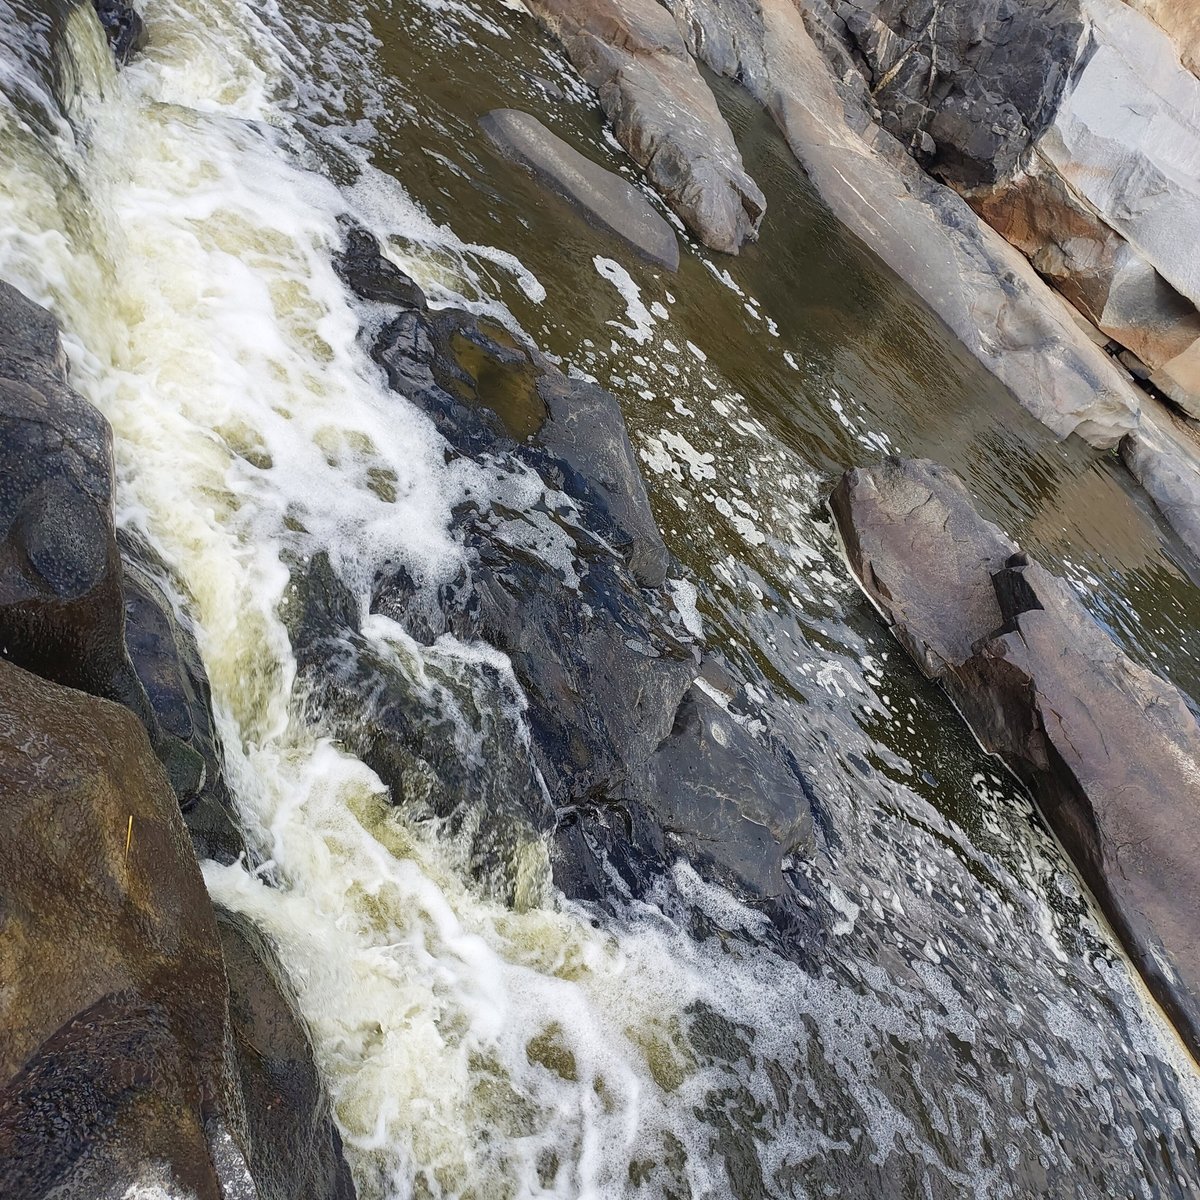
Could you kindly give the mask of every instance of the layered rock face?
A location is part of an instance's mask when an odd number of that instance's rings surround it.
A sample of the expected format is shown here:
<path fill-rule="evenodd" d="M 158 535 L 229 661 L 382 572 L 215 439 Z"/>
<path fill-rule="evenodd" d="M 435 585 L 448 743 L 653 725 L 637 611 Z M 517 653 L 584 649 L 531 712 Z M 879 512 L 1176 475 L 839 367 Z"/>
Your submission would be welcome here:
<path fill-rule="evenodd" d="M 853 569 L 925 676 L 941 682 L 986 747 L 1001 755 L 1030 788 L 1150 987 L 1194 1054 L 1200 1047 L 1200 933 L 1194 920 L 1200 898 L 1200 728 L 1179 690 L 1127 657 L 1086 611 L 1070 587 L 1021 553 L 1015 543 L 976 513 L 960 481 L 933 463 L 895 460 L 845 474 L 830 501 Z"/>
<path fill-rule="evenodd" d="M 1041 0 L 1037 3 L 936 4 L 922 0 L 807 0 L 810 25 L 835 34 L 825 39 L 861 68 L 882 122 L 926 169 L 955 188 L 1097 327 L 1141 361 L 1130 365 L 1193 416 L 1200 412 L 1200 322 L 1196 310 L 1200 264 L 1192 236 L 1200 213 L 1200 81 L 1194 76 L 1200 21 L 1194 9 L 1155 0 L 1129 5 L 1118 0 Z"/>
<path fill-rule="evenodd" d="M 466 505 L 454 515 L 470 561 L 462 576 L 430 598 L 403 570 L 376 582 L 371 614 L 393 619 L 427 646 L 447 632 L 464 641 L 483 640 L 508 657 L 531 732 L 528 746 L 510 738 L 501 757 L 511 777 L 485 813 L 476 866 L 487 874 L 497 837 L 523 825 L 551 839 L 556 881 L 571 896 L 606 896 L 604 862 L 616 863 L 633 889 L 661 877 L 663 864 L 684 853 L 706 872 L 756 898 L 769 900 L 783 893 L 782 859 L 811 847 L 813 830 L 809 791 L 798 765 L 773 740 L 750 732 L 727 697 L 696 682 L 705 672 L 702 647 L 676 610 L 671 580 L 680 575 L 658 531 L 617 398 L 597 386 L 565 376 L 544 357 L 496 325 L 453 307 L 432 311 L 366 232 L 349 226 L 340 270 L 355 292 L 388 304 L 391 314 L 370 347 L 393 388 L 430 415 L 453 455 L 498 465 L 505 475 L 538 493 L 510 508 L 499 502 Z M 397 802 L 419 790 L 421 778 L 436 780 L 434 809 L 474 790 L 461 776 L 468 767 L 444 732 L 431 728 L 403 675 L 364 638 L 358 606 L 324 564 L 314 563 L 297 585 L 290 623 L 303 678 L 325 713 L 350 717 L 338 730 L 391 787 Z M 512 797 L 524 797 L 525 812 L 511 812 Z M 364 712 L 363 694 L 380 698 Z"/>

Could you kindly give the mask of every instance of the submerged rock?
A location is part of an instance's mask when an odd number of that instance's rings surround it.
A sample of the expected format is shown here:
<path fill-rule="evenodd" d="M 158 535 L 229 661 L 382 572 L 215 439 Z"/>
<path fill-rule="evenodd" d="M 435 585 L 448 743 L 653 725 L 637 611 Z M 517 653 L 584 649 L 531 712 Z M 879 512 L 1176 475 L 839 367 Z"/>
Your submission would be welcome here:
<path fill-rule="evenodd" d="M 889 460 L 878 467 L 847 472 L 830 501 L 852 568 L 924 674 L 941 682 L 986 748 L 1000 755 L 1028 785 L 1155 996 L 1194 1053 L 1200 1050 L 1200 936 L 1194 920 L 1200 897 L 1200 727 L 1179 690 L 1129 659 L 1085 609 L 1070 587 L 1024 555 L 1010 539 L 976 513 L 965 489 L 953 475 L 929 462 Z"/>
<path fill-rule="evenodd" d="M 746 172 L 731 131 L 670 18 L 654 0 L 534 0 L 528 7 L 561 39 L 576 69 L 597 92 L 618 140 L 672 208 L 706 246 L 732 254 L 756 236 L 765 208 L 765 197 Z"/>
<path fill-rule="evenodd" d="M 592 162 L 527 114 L 509 108 L 488 113 L 479 123 L 491 139 L 588 216 L 593 221 L 626 241 L 644 256 L 674 272 L 679 264 L 679 250 L 675 233 L 636 188 L 626 180 Z"/>
<path fill-rule="evenodd" d="M 782 856 L 812 843 L 808 793 L 798 767 L 694 687 L 702 652 L 676 610 L 669 580 L 675 568 L 659 533 L 616 397 L 592 384 L 567 378 L 535 350 L 471 313 L 399 304 L 400 313 L 378 333 L 372 350 L 394 388 L 427 413 L 447 441 L 447 454 L 471 457 L 521 500 L 466 503 L 454 515 L 469 565 L 459 578 L 432 594 L 402 569 L 376 580 L 370 619 L 391 618 L 415 638 L 423 669 L 406 668 L 369 638 L 355 602 L 325 563 L 309 564 L 288 619 L 308 686 L 351 714 L 342 736 L 366 741 L 363 753 L 401 802 L 420 781 L 422 760 L 438 775 L 444 730 L 429 729 L 428 696 L 410 698 L 446 633 L 463 643 L 487 643 L 508 659 L 494 667 L 493 696 L 468 700 L 445 681 L 476 737 L 508 736 L 494 756 L 507 773 L 500 794 L 525 798 L 525 829 L 552 838 L 556 882 L 570 894 L 599 898 L 610 893 L 609 867 L 621 871 L 632 890 L 646 887 L 681 853 L 756 897 L 779 892 Z M 480 714 L 497 702 L 521 713 L 520 727 L 485 722 Z M 375 294 L 360 254 L 350 282 Z M 458 791 L 478 794 L 478 779 Z"/>

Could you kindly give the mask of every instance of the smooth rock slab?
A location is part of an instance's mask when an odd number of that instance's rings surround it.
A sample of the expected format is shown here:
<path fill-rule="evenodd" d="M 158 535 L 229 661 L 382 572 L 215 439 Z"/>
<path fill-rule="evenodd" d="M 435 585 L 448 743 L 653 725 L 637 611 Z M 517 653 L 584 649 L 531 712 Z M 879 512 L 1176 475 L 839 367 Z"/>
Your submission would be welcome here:
<path fill-rule="evenodd" d="M 1069 586 L 1021 553 L 1015 543 L 976 513 L 964 487 L 951 473 L 930 462 L 892 459 L 875 468 L 850 470 L 841 480 L 830 501 L 853 569 L 925 675 L 941 682 L 985 747 L 1001 756 L 1031 789 L 1147 984 L 1195 1055 L 1200 1049 L 1200 746 L 1200 727 L 1178 689 L 1131 660 L 1090 616 Z"/>
<path fill-rule="evenodd" d="M 515 109 L 494 110 L 480 120 L 481 127 L 495 143 L 586 214 L 594 222 L 625 240 L 643 255 L 673 271 L 678 268 L 679 252 L 676 234 L 631 183 L 586 158 L 533 117 Z"/>

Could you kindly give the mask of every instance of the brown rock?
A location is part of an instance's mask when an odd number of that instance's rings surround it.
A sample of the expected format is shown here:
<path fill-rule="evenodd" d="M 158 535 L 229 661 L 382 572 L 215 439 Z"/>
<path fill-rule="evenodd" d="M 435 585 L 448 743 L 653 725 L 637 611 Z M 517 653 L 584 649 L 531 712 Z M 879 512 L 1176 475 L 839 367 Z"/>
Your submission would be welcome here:
<path fill-rule="evenodd" d="M 998 185 L 968 193 L 967 198 L 977 213 L 1031 260 L 1032 266 L 1106 335 L 1132 351 L 1149 369 L 1149 379 L 1187 412 L 1200 416 L 1200 316 L 1191 302 L 1177 292 L 1140 253 L 1066 186 L 1062 178 L 1034 155 L 1027 170 Z"/>
<path fill-rule="evenodd" d="M 923 672 L 941 682 L 986 748 L 1001 755 L 1031 790 L 1150 988 L 1194 1054 L 1200 1049 L 1200 930 L 1194 918 L 1200 899 L 1200 728 L 1179 690 L 1129 659 L 1089 615 L 1069 586 L 1018 552 L 1014 543 L 975 512 L 965 489 L 953 475 L 931 463 L 893 460 L 874 468 L 849 471 L 836 488 L 831 504 L 854 571 Z"/>
<path fill-rule="evenodd" d="M 225 1074 L 226 993 L 220 946 L 213 914 L 175 798 L 139 722 L 124 708 L 42 680 L 6 663 L 0 663 L 0 1022 L 0 1193 L 8 1200 L 33 1200 L 58 1185 L 71 1200 L 119 1195 L 147 1169 L 158 1168 L 202 1200 L 221 1200 L 211 1141 L 220 1140 L 220 1114 L 231 1112 Z"/>
<path fill-rule="evenodd" d="M 670 15 L 653 0 L 531 0 L 529 8 L 558 36 L 584 80 L 594 87 L 619 141 L 672 208 L 705 245 L 722 252 L 737 253 L 744 242 L 756 238 L 766 200 L 743 166 L 740 152 L 712 94 L 687 51 Z"/>
<path fill-rule="evenodd" d="M 1146 15 L 1168 34 L 1175 46 L 1184 65 L 1195 74 L 1200 75 L 1200 9 L 1193 0 L 1125 0 L 1130 6 Z"/>

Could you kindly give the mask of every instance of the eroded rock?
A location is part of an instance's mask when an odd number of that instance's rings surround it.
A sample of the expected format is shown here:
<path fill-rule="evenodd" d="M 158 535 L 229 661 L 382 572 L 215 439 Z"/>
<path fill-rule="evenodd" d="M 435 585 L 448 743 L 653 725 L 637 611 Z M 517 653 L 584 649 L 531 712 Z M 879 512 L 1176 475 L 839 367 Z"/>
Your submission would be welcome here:
<path fill-rule="evenodd" d="M 675 567 L 660 537 L 616 397 L 592 384 L 568 378 L 506 331 L 463 311 L 399 304 L 372 347 L 393 388 L 428 413 L 447 442 L 447 454 L 466 456 L 497 475 L 497 496 L 464 505 L 454 515 L 468 564 L 460 576 L 432 595 L 402 569 L 377 579 L 368 619 L 326 563 L 311 563 L 297 582 L 289 619 L 305 679 L 325 708 L 354 714 L 342 736 L 362 739 L 361 752 L 401 800 L 422 786 L 423 762 L 439 780 L 443 774 L 439 745 L 455 732 L 429 728 L 429 699 L 412 696 L 417 677 L 446 688 L 440 712 L 458 712 L 473 736 L 503 739 L 504 795 L 524 798 L 524 827 L 534 835 L 549 834 L 554 847 L 556 880 L 569 894 L 604 898 L 609 867 L 621 872 L 634 891 L 649 884 L 680 853 L 757 897 L 779 892 L 781 858 L 812 844 L 809 799 L 799 767 L 693 686 L 700 671 L 701 649 L 676 610 L 669 580 Z M 438 641 L 449 632 L 459 643 L 491 645 L 507 660 L 492 667 L 488 694 L 468 693 L 447 676 Z M 379 634 L 401 626 L 418 642 L 419 667 L 405 667 L 400 650 L 380 643 Z M 479 783 L 455 789 L 462 756 L 450 741 L 448 803 L 479 790 Z M 521 727 L 506 727 L 493 716 L 506 706 L 522 710 Z M 363 254 L 348 279 L 372 294 Z M 501 499 L 510 486 L 520 502 Z"/>
<path fill-rule="evenodd" d="M 765 0 L 751 7 L 714 0 L 678 0 L 671 6 L 695 53 L 719 71 L 742 80 L 779 125 L 793 151 L 832 213 L 905 280 L 984 366 L 1005 384 L 1028 410 L 1060 436 L 1076 433 L 1096 446 L 1111 447 L 1136 426 L 1140 397 L 1122 373 L 1073 323 L 1025 259 L 974 214 L 962 198 L 924 173 L 895 140 L 863 112 L 847 117 L 847 91 L 839 90 L 792 0 Z"/>
<path fill-rule="evenodd" d="M 626 180 L 590 161 L 530 115 L 511 109 L 494 110 L 481 119 L 481 126 L 492 140 L 587 215 L 590 220 L 622 238 L 645 257 L 673 271 L 678 268 L 679 252 L 675 233 L 636 188 Z"/>
<path fill-rule="evenodd" d="M 745 171 L 734 137 L 668 14 L 653 0 L 533 0 L 529 7 L 560 39 L 577 70 L 597 92 L 618 140 L 672 208 L 704 244 L 718 251 L 736 253 L 747 240 L 755 238 L 766 204 L 761 191 Z"/>
<path fill-rule="evenodd" d="M 1194 1053 L 1200 1048 L 1200 937 L 1193 917 L 1200 899 L 1200 727 L 1179 690 L 1131 660 L 1090 616 L 1070 587 L 1021 554 L 1014 542 L 976 513 L 965 489 L 953 475 L 929 462 L 892 460 L 873 468 L 849 471 L 836 488 L 831 503 L 853 570 L 925 675 L 941 682 L 986 748 L 1001 755 L 1030 788 L 1149 986 Z"/>

